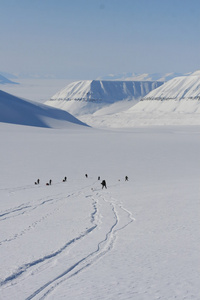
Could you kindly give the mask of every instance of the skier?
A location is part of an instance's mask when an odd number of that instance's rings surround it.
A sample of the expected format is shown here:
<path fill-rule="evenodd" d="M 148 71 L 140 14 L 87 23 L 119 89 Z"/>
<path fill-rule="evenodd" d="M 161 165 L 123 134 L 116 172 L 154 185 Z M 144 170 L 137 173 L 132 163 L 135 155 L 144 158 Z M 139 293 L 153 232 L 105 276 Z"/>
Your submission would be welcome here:
<path fill-rule="evenodd" d="M 128 181 L 128 176 L 125 176 L 125 181 Z"/>
<path fill-rule="evenodd" d="M 66 182 L 67 181 L 67 177 L 64 177 L 63 182 Z"/>
<path fill-rule="evenodd" d="M 89 175 L 85 174 L 85 177 L 88 178 L 88 176 Z"/>
<path fill-rule="evenodd" d="M 37 185 L 41 182 L 40 181 L 38 178 L 37 181 L 36 180 L 35 185 Z"/>
<path fill-rule="evenodd" d="M 102 189 L 105 187 L 107 190 L 106 181 L 104 180 L 102 180 L 101 185 L 102 185 Z"/>
<path fill-rule="evenodd" d="M 98 180 L 100 180 L 100 176 L 98 176 Z"/>
<path fill-rule="evenodd" d="M 49 183 L 50 186 L 52 182 L 52 181 L 50 178 Z"/>

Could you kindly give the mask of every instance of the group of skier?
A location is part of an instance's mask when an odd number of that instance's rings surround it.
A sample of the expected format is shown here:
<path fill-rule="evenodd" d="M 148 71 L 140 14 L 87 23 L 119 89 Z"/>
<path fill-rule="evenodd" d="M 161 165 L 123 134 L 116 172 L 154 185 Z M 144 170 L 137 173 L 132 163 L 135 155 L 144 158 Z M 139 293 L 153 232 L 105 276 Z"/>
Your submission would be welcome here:
<path fill-rule="evenodd" d="M 103 188 L 107 189 L 107 187 L 106 180 L 102 180 L 101 184 L 102 186 L 102 190 Z M 50 178 L 49 182 L 46 183 L 47 187 L 48 186 L 52 184 L 52 180 Z M 37 179 L 36 183 L 35 181 L 35 185 L 39 185 L 40 183 L 40 179 Z M 65 182 L 67 181 L 67 178 L 66 175 L 62 181 Z M 128 181 L 128 176 L 125 176 L 125 181 Z M 88 174 L 85 174 L 85 177 L 88 178 Z M 100 180 L 100 176 L 98 176 L 98 180 Z"/>

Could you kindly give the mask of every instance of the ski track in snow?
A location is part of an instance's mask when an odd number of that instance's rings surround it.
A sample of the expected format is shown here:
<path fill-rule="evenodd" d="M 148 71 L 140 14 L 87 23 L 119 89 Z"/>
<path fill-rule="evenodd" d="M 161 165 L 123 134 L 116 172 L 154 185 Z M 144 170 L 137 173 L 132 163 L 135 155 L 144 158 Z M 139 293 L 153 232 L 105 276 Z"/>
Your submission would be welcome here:
<path fill-rule="evenodd" d="M 89 234 L 93 235 L 94 250 L 89 249 L 85 255 L 77 257 L 77 260 L 70 265 L 62 272 L 59 275 L 43 284 L 25 299 L 44 299 L 64 282 L 77 275 L 89 267 L 98 262 L 98 260 L 104 257 L 107 253 L 113 249 L 117 237 L 117 233 L 125 228 L 135 220 L 131 212 L 126 209 L 121 202 L 111 196 L 109 192 L 91 188 L 96 182 L 95 182 L 67 195 L 62 194 L 42 198 L 37 200 L 37 204 L 29 202 L 0 213 L 0 221 L 6 220 L 9 218 L 19 217 L 25 213 L 33 211 L 41 206 L 52 202 L 55 203 L 67 198 L 82 196 L 91 199 L 92 208 L 92 212 L 90 212 L 90 220 L 91 226 L 77 236 L 68 241 L 59 249 L 40 258 L 34 260 L 21 266 L 12 274 L 0 282 L 0 286 L 5 289 L 9 287 L 15 286 L 26 280 L 31 281 L 34 276 L 39 276 L 41 271 L 43 275 L 45 272 L 49 273 L 49 269 L 54 265 L 54 261 L 66 254 L 69 254 L 71 247 L 73 247 L 73 251 L 76 251 L 76 247 L 80 247 L 79 243 L 83 240 L 87 239 Z M 26 228 L 9 239 L 4 240 L 0 242 L 1 246 L 4 242 L 9 242 L 27 233 L 50 215 L 52 215 L 55 211 L 60 209 L 59 205 L 57 208 L 41 217 Z M 112 225 L 111 223 L 107 229 L 102 218 L 106 218 L 107 214 L 108 213 L 112 214 Z M 103 228 L 105 230 L 104 235 L 99 241 L 95 234 L 95 233 Z M 16 188 L 15 191 L 23 189 L 22 186 L 20 189 Z"/>
<path fill-rule="evenodd" d="M 52 198 L 52 194 L 50 197 L 45 197 L 38 200 L 39 204 L 30 204 L 30 202 L 27 204 L 23 204 L 18 207 L 5 212 L 0 215 L 0 222 L 5 221 L 11 218 L 14 218 L 19 217 L 34 210 L 39 208 L 41 206 L 51 203 L 55 203 L 70 197 L 74 197 L 78 195 L 78 193 L 73 193 L 66 196 Z M 44 215 L 40 218 L 35 221 L 27 227 L 25 228 L 21 231 L 17 233 L 16 233 L 11 237 L 4 240 L 0 241 L 0 246 L 4 243 L 9 242 L 25 234 L 29 231 L 34 229 L 37 225 L 49 217 L 54 213 L 59 210 L 59 206 L 50 213 L 48 213 Z"/>
<path fill-rule="evenodd" d="M 81 190 L 79 191 L 70 193 L 67 196 L 59 193 L 59 194 L 42 197 L 42 198 L 38 199 L 36 205 L 33 200 L 33 202 L 29 201 L 18 206 L 7 210 L 3 211 L 0 212 L 0 222 L 5 221 L 11 218 L 19 217 L 34 210 L 39 208 L 41 206 L 51 203 L 53 204 L 60 201 L 70 197 L 74 197 L 78 196 L 81 192 Z M 30 225 L 26 228 L 24 228 L 21 232 L 14 234 L 11 238 L 0 241 L 0 246 L 4 243 L 9 242 L 23 235 L 29 231 L 35 228 L 37 225 L 50 216 L 56 211 L 59 209 L 55 209 L 52 213 L 48 213 L 41 218 L 37 220 Z M 23 187 L 17 187 L 13 189 L 5 189 L 3 190 L 8 190 L 10 193 L 10 190 L 13 192 L 13 190 L 18 191 L 30 189 L 35 188 L 31 186 L 25 186 Z M 55 183 L 54 186 L 58 184 L 61 184 L 59 183 Z M 43 186 L 40 186 L 36 188 L 39 188 Z M 87 186 L 82 189 L 89 187 Z M 57 197 L 60 196 L 62 197 Z"/>

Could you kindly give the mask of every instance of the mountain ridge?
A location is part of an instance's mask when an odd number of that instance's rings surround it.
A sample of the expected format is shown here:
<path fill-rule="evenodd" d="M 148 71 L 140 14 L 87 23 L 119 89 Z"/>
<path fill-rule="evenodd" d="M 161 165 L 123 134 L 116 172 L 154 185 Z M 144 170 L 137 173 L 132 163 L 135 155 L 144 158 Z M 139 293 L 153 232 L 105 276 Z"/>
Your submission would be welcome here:
<path fill-rule="evenodd" d="M 104 76 L 98 78 L 98 80 L 113 80 L 118 81 L 122 80 L 131 81 L 160 81 L 165 82 L 172 79 L 176 77 L 183 76 L 187 76 L 193 74 L 192 72 L 184 73 L 172 72 L 164 73 L 160 72 L 154 73 L 130 73 L 132 72 L 127 73 L 123 72 L 125 73 L 113 74 L 111 74 Z"/>

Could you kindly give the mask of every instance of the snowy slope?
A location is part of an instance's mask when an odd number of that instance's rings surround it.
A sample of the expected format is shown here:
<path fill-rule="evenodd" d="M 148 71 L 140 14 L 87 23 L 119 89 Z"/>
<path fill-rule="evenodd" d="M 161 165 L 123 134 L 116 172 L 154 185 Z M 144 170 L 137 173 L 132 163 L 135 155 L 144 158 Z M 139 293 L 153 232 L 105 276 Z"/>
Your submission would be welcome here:
<path fill-rule="evenodd" d="M 200 176 L 199 154 L 200 146 L 199 127 L 167 128 L 153 128 L 111 131 L 89 129 L 81 125 L 78 130 L 60 130 L 0 123 L 1 140 L 0 155 L 1 161 L 0 184 L 0 255 L 1 259 L 0 272 L 0 299 L 5 300 L 43 299 L 54 300 L 153 300 L 157 299 L 168 300 L 200 300 L 199 274 L 200 256 L 199 180 Z M 107 181 L 108 189 L 102 190 L 98 176 Z M 40 185 L 33 184 L 36 178 L 40 178 Z M 45 186 L 51 177 L 53 185 Z M 129 182 L 124 181 L 124 175 L 129 175 Z M 68 177 L 67 182 L 61 182 L 64 176 Z M 88 172 L 88 179 L 83 175 Z"/>
<path fill-rule="evenodd" d="M 92 80 L 90 81 L 80 81 L 74 82 L 70 84 L 59 92 L 54 95 L 50 100 L 45 103 L 51 106 L 60 108 L 69 112 L 75 115 L 82 115 L 88 113 L 92 113 L 104 107 L 117 102 L 127 100 L 136 100 L 138 101 L 153 89 L 163 84 L 160 82 L 155 82 L 153 81 L 149 82 L 141 81 L 143 82 L 123 81 L 104 81 Z"/>
<path fill-rule="evenodd" d="M 147 96 L 143 97 L 144 100 L 164 100 L 173 99 L 177 100 L 184 99 L 188 100 L 191 99 L 191 100 L 200 99 L 200 75 L 189 75 L 191 76 L 187 76 L 177 77 L 167 82 L 161 87 L 160 87 L 155 90 L 150 92 Z"/>
<path fill-rule="evenodd" d="M 180 77 L 175 78 L 167 82 L 162 86 L 152 91 L 141 100 L 136 106 L 129 109 L 129 112 L 147 112 L 165 113 L 169 114 L 170 113 L 185 114 L 187 119 L 187 115 L 191 114 L 195 117 L 196 114 L 198 119 L 200 116 L 200 75 L 198 71 L 192 75 Z"/>
<path fill-rule="evenodd" d="M 22 99 L 7 93 L 0 91 L 0 122 L 18 124 L 31 126 L 48 127 L 62 127 L 80 125 L 86 125 L 68 113 L 58 109 L 47 106 L 42 104 L 36 103 Z"/>

